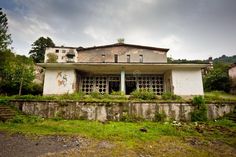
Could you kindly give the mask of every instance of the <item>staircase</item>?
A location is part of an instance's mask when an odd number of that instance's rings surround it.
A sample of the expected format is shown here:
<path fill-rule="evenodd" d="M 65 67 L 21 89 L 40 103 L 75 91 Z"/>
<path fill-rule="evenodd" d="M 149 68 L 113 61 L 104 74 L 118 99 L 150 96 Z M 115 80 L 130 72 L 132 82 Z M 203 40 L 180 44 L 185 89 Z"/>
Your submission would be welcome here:
<path fill-rule="evenodd" d="M 228 119 L 234 121 L 236 124 L 236 107 L 235 107 L 233 112 L 226 116 Z"/>
<path fill-rule="evenodd" d="M 0 105 L 0 121 L 3 121 L 4 122 L 8 120 L 13 118 L 15 116 L 16 112 L 17 111 L 15 111 L 9 107 L 7 106 Z"/>

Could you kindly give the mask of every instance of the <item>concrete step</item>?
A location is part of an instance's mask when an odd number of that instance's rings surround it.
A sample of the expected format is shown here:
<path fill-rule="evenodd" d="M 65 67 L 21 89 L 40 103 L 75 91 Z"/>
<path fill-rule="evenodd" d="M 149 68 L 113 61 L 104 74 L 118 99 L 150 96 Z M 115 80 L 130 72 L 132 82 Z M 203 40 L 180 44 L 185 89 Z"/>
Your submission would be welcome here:
<path fill-rule="evenodd" d="M 16 111 L 15 111 L 8 106 L 0 106 L 0 121 L 4 121 L 5 122 L 7 120 L 11 119 L 16 115 Z"/>

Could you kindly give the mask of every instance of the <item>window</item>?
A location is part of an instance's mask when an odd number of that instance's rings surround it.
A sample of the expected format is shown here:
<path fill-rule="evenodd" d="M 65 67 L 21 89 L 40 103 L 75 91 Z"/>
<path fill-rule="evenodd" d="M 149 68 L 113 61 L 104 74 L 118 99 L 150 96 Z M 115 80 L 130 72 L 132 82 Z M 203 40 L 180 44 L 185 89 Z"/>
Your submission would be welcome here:
<path fill-rule="evenodd" d="M 143 55 L 139 55 L 139 62 L 142 63 L 143 63 Z"/>
<path fill-rule="evenodd" d="M 57 49 L 54 51 L 57 53 L 59 53 L 59 50 Z"/>
<path fill-rule="evenodd" d="M 130 55 L 127 55 L 127 62 L 130 63 Z"/>
<path fill-rule="evenodd" d="M 105 54 L 102 54 L 102 62 L 105 63 Z"/>
<path fill-rule="evenodd" d="M 66 53 L 66 50 L 62 50 L 62 53 Z"/>
<path fill-rule="evenodd" d="M 114 56 L 114 62 L 117 63 L 118 63 L 118 55 L 116 53 Z"/>

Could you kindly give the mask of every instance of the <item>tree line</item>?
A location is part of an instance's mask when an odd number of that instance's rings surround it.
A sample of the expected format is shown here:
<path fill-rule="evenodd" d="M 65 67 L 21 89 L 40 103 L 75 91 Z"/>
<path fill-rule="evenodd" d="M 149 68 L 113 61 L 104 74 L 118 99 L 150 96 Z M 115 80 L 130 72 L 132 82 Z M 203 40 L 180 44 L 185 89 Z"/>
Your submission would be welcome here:
<path fill-rule="evenodd" d="M 29 57 L 22 55 L 15 54 L 12 49 L 9 48 L 12 42 L 11 35 L 8 31 L 8 20 L 6 15 L 0 7 L 0 95 L 31 94 L 42 94 L 42 84 L 34 83 L 35 75 L 35 63 L 43 62 L 44 58 L 45 48 L 55 46 L 52 40 L 48 37 L 41 37 L 34 42 L 30 51 L 29 52 Z"/>

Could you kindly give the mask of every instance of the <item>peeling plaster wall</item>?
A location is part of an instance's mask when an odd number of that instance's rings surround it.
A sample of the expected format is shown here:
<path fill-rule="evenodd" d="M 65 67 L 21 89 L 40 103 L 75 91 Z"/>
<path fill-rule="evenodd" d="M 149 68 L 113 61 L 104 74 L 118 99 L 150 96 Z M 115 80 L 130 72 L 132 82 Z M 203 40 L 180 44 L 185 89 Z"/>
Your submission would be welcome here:
<path fill-rule="evenodd" d="M 156 113 L 163 113 L 163 112 L 167 115 L 167 119 L 171 120 L 184 121 L 190 121 L 191 119 L 190 113 L 194 110 L 195 106 L 190 103 L 171 102 L 155 103 L 138 102 L 116 103 L 108 103 L 90 102 L 64 101 L 21 101 L 14 101 L 9 102 L 20 109 L 25 113 L 28 114 L 41 116 L 46 118 L 61 117 L 67 119 L 78 119 L 97 120 L 101 121 L 112 120 L 117 121 L 121 120 L 123 116 L 134 116 L 143 118 L 147 120 L 154 120 Z M 233 112 L 236 105 L 236 103 L 223 103 L 219 104 L 213 103 L 208 105 L 208 118 L 211 120 L 216 119 L 223 116 L 228 113 Z"/>
<path fill-rule="evenodd" d="M 96 49 L 79 51 L 78 54 L 77 62 L 103 62 L 103 58 L 102 55 L 105 55 L 104 59 L 106 63 L 107 62 L 114 62 L 114 55 L 117 54 L 118 56 L 118 62 L 127 62 L 127 55 L 130 55 L 130 62 L 139 62 L 139 55 L 143 55 L 143 61 L 144 63 L 157 62 L 166 63 L 167 61 L 167 57 L 165 52 L 158 51 L 154 50 L 143 49 L 139 48 L 135 48 L 123 46 L 118 46 L 120 47 L 102 48 L 98 48 Z"/>
<path fill-rule="evenodd" d="M 44 82 L 43 95 L 52 94 L 60 94 L 73 93 L 76 89 L 76 74 L 75 70 L 71 69 L 46 69 L 45 74 Z"/>
<path fill-rule="evenodd" d="M 172 77 L 173 93 L 177 95 L 204 95 L 203 89 L 202 76 L 201 69 L 174 69 L 176 70 L 172 70 Z"/>
<path fill-rule="evenodd" d="M 76 63 L 76 59 L 78 56 L 77 52 L 75 48 L 66 48 L 60 47 L 62 48 L 46 48 L 45 55 L 45 57 L 44 62 L 46 63 L 48 59 L 48 58 L 47 54 L 49 53 L 53 53 L 57 55 L 58 59 L 57 60 L 58 63 L 63 63 L 67 62 L 67 58 L 66 54 L 69 52 L 74 52 L 75 55 L 74 60 Z M 56 53 L 56 50 L 60 51 Z"/>

